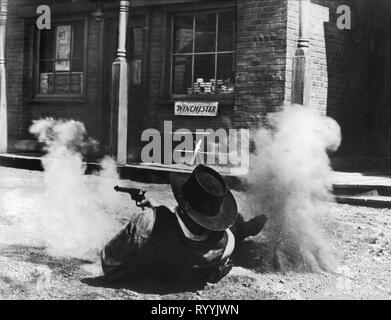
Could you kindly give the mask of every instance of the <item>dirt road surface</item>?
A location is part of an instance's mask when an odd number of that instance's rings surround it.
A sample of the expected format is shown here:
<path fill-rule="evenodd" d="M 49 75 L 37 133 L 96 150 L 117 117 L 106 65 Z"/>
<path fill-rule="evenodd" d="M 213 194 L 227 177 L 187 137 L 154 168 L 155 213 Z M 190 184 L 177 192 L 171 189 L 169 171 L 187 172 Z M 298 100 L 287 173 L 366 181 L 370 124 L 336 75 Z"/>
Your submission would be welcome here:
<path fill-rule="evenodd" d="M 342 251 L 342 259 L 339 273 L 303 273 L 293 272 L 283 273 L 265 269 L 262 265 L 262 257 L 257 256 L 257 247 L 268 241 L 262 238 L 250 239 L 241 246 L 246 249 L 247 258 L 242 261 L 243 253 L 237 255 L 234 268 L 228 276 L 216 285 L 208 285 L 204 290 L 179 292 L 162 291 L 150 292 L 136 288 L 126 287 L 111 288 L 95 280 L 100 271 L 100 265 L 72 258 L 57 258 L 49 255 L 43 247 L 13 244 L 10 240 L 0 244 L 0 298 L 5 299 L 129 299 L 133 300 L 148 299 L 321 299 L 391 299 L 391 210 L 360 207 L 328 203 L 331 220 L 326 225 L 329 233 Z M 0 193 L 14 188 L 27 195 L 33 191 L 39 194 L 42 190 L 42 173 L 23 170 L 0 168 Z M 168 185 L 149 185 L 133 182 L 132 186 L 147 189 L 149 195 L 162 203 L 171 206 L 175 205 Z M 117 218 L 125 220 L 129 213 L 138 210 L 125 194 L 122 199 L 123 213 Z M 240 206 L 244 195 L 235 192 Z M 5 217 L 0 213 L 0 219 Z M 1 220 L 0 224 L 7 223 Z"/>

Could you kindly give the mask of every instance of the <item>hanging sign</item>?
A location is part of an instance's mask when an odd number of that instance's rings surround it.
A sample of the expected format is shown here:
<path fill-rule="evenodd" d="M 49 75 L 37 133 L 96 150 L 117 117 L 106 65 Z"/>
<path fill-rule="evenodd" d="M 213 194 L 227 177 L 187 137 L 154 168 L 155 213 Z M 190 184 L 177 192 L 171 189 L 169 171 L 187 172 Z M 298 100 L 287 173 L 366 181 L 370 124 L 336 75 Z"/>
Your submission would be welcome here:
<path fill-rule="evenodd" d="M 175 107 L 174 113 L 175 115 L 184 116 L 207 116 L 212 117 L 217 116 L 218 106 L 218 102 L 203 102 L 205 101 L 191 102 L 190 102 L 179 101 L 175 102 Z"/>

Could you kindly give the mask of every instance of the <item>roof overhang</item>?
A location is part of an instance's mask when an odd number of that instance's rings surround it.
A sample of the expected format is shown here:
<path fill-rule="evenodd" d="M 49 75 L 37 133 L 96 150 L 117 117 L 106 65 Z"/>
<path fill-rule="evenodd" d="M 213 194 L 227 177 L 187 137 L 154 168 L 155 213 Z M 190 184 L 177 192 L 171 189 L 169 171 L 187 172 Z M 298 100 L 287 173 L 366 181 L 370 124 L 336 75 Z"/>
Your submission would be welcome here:
<path fill-rule="evenodd" d="M 94 9 L 94 4 L 103 2 L 105 9 L 111 9 L 119 7 L 120 0 L 73 0 L 70 2 L 59 2 L 55 4 L 50 5 L 53 14 L 57 15 L 58 14 L 79 13 L 93 11 Z M 130 0 L 130 6 L 134 8 L 139 7 L 164 6 L 168 5 L 185 4 L 187 3 L 192 4 L 211 2 L 206 0 Z M 37 16 L 36 9 L 37 11 L 37 5 L 25 5 L 17 8 L 17 16 L 21 18 L 29 18 Z M 231 1 L 225 0 L 215 0 L 212 2 L 217 2 L 226 3 Z"/>

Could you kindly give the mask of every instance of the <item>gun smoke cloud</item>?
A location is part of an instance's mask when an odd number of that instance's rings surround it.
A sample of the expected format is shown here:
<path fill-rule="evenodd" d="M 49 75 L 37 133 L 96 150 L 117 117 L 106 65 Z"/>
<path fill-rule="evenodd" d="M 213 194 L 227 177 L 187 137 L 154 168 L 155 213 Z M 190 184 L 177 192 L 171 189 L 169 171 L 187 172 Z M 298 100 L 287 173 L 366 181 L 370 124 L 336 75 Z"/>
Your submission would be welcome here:
<path fill-rule="evenodd" d="M 331 190 L 332 186 L 331 178 L 332 174 L 328 153 L 338 150 L 341 140 L 340 128 L 336 121 L 328 117 L 321 117 L 305 107 L 288 106 L 281 112 L 271 114 L 267 117 L 265 126 L 258 131 L 255 138 L 256 152 L 250 161 L 251 167 L 248 179 L 250 201 L 254 214 L 265 213 L 269 218 L 266 230 L 266 237 L 272 249 L 271 265 L 275 268 L 284 271 L 294 270 L 311 271 L 333 271 L 337 264 L 337 251 L 322 227 L 322 219 L 327 219 L 327 200 L 332 200 Z"/>
<path fill-rule="evenodd" d="M 33 122 L 30 130 L 44 146 L 46 153 L 42 160 L 44 169 L 42 186 L 37 186 L 40 191 L 22 195 L 19 190 L 14 190 L 3 196 L 3 202 L 1 225 L 7 220 L 9 225 L 17 226 L 16 230 L 0 238 L 0 242 L 9 244 L 40 245 L 44 246 L 50 255 L 61 257 L 73 257 L 83 259 L 95 259 L 106 241 L 111 238 L 119 228 L 115 218 L 117 194 L 113 191 L 113 187 L 119 180 L 114 161 L 110 158 L 105 158 L 101 163 L 101 171 L 91 176 L 85 176 L 86 167 L 83 163 L 83 153 L 98 148 L 98 143 L 92 139 L 88 137 L 84 124 L 75 120 L 65 121 L 48 118 Z"/>

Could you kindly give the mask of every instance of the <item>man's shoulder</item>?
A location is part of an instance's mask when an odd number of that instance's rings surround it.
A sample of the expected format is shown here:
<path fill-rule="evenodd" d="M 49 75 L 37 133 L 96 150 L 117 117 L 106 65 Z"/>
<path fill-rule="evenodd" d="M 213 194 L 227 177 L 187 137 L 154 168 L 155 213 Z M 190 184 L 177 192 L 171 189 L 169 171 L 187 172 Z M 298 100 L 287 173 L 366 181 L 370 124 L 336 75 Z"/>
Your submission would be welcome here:
<path fill-rule="evenodd" d="M 158 207 L 144 210 L 138 217 L 136 224 L 136 228 L 139 232 L 144 233 L 143 236 L 148 238 L 153 229 L 156 229 L 157 224 L 159 226 L 163 224 L 172 224 L 172 219 L 174 215 L 167 207 L 163 206 Z"/>
<path fill-rule="evenodd" d="M 176 217 L 174 213 L 168 208 L 164 206 L 160 206 L 155 208 L 156 218 L 155 225 L 157 225 L 160 227 L 171 226 L 171 227 L 176 224 Z"/>
<path fill-rule="evenodd" d="M 155 208 L 157 214 L 163 216 L 170 216 L 170 217 L 174 216 L 174 214 L 170 209 L 165 206 L 159 206 Z"/>

